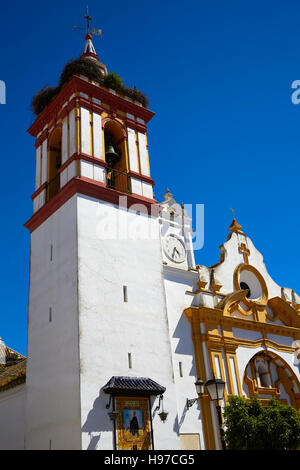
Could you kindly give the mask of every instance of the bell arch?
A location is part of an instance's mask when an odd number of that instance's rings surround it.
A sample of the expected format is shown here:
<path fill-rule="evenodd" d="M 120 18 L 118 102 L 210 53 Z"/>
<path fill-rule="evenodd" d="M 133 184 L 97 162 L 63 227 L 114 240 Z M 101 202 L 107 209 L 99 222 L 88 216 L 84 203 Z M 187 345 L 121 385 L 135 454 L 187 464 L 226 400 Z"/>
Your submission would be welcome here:
<path fill-rule="evenodd" d="M 61 166 L 62 162 L 62 126 L 57 126 L 52 133 L 49 139 L 48 156 L 48 167 L 47 190 L 47 200 L 51 199 L 54 196 L 59 192 L 60 188 L 60 176 L 58 171 Z"/>
<path fill-rule="evenodd" d="M 130 180 L 127 174 L 129 170 L 128 163 L 127 136 L 126 130 L 124 128 L 117 120 L 109 119 L 104 120 L 103 128 L 104 134 L 105 158 L 107 165 L 106 177 L 108 187 L 119 190 L 123 192 L 130 192 Z"/>
<path fill-rule="evenodd" d="M 245 368 L 243 380 L 243 390 L 249 398 L 255 395 L 264 403 L 268 401 L 271 397 L 278 399 L 284 403 L 292 406 L 296 409 L 300 411 L 300 384 L 296 375 L 284 359 L 275 353 L 268 351 L 260 351 L 253 356 L 248 363 Z"/>

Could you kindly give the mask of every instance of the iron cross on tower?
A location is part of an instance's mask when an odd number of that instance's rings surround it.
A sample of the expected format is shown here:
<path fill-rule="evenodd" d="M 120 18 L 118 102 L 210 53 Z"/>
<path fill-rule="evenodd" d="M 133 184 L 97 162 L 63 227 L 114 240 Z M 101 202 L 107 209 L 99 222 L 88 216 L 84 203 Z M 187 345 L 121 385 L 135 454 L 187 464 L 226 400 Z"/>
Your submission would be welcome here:
<path fill-rule="evenodd" d="M 87 24 L 86 29 L 86 34 L 90 34 L 94 36 L 103 36 L 103 32 L 101 29 L 91 28 L 90 30 L 90 22 L 93 21 L 93 18 L 89 15 L 88 6 L 86 8 L 86 14 L 82 17 L 86 20 Z M 74 29 L 83 29 L 76 26 L 73 26 Z"/>

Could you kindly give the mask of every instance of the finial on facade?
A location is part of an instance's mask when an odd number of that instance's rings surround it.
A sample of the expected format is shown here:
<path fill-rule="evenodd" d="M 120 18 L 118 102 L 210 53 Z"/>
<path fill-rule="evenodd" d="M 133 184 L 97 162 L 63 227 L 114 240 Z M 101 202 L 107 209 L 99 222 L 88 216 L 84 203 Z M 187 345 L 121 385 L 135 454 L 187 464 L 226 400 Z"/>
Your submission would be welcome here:
<path fill-rule="evenodd" d="M 164 197 L 164 198 L 166 201 L 172 198 L 173 196 L 173 194 L 171 194 L 169 188 L 166 188 L 166 192 L 163 197 Z"/>
<path fill-rule="evenodd" d="M 242 226 L 237 222 L 235 218 L 233 218 L 233 220 L 230 226 L 229 225 L 229 230 L 233 233 L 235 232 L 240 233 L 244 233 L 241 230 Z"/>

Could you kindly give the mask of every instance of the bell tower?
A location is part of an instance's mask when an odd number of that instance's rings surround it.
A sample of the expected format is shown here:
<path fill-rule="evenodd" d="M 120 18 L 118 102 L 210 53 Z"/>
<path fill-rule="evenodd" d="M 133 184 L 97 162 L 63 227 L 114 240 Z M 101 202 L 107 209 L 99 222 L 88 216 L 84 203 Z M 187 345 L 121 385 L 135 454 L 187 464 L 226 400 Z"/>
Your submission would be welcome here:
<path fill-rule="evenodd" d="M 30 230 L 39 225 L 40 221 L 65 200 L 66 196 L 79 190 L 87 195 L 100 191 L 104 200 L 113 198 L 111 190 L 128 194 L 132 203 L 154 204 L 153 189 L 154 183 L 150 176 L 147 136 L 147 124 L 154 114 L 136 99 L 132 99 L 128 95 L 108 87 L 105 80 L 107 73 L 105 65 L 100 63 L 91 40 L 92 36 L 88 33 L 83 54 L 77 62 L 68 64 L 64 73 L 71 78 L 58 91 L 54 97 L 38 116 L 28 131 L 36 140 L 36 168 L 35 191 L 32 196 L 34 216 L 25 224 Z M 88 77 L 97 75 L 102 79 L 100 83 Z"/>
<path fill-rule="evenodd" d="M 33 99 L 37 110 L 37 118 L 28 131 L 35 138 L 36 158 L 35 190 L 32 196 L 34 213 L 25 225 L 31 233 L 26 422 L 25 448 L 30 449 L 88 449 L 179 448 L 178 435 L 173 424 L 176 418 L 176 404 L 166 306 L 162 275 L 162 259 L 158 218 L 159 206 L 154 199 L 147 144 L 147 125 L 155 114 L 149 110 L 143 93 L 115 82 L 115 74 L 108 74 L 105 65 L 101 63 L 93 45 L 92 36 L 88 30 L 83 53 L 80 58 L 69 62 L 62 72 L 58 87 L 44 90 Z M 145 440 L 127 441 L 123 435 L 124 407 L 143 421 Z M 162 425 L 155 408 L 163 395 L 168 404 L 169 420 Z M 109 383 L 127 383 L 127 387 L 105 387 Z M 119 415 L 113 422 L 107 413 L 113 410 Z"/>

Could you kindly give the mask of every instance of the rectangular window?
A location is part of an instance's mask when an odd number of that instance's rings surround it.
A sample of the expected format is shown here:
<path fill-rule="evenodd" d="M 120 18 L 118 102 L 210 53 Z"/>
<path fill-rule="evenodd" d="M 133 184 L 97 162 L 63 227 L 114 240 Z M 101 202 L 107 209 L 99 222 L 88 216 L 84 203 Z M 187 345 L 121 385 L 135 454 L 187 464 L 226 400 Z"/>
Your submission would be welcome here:
<path fill-rule="evenodd" d="M 49 307 L 49 322 L 52 322 L 52 307 Z"/>

